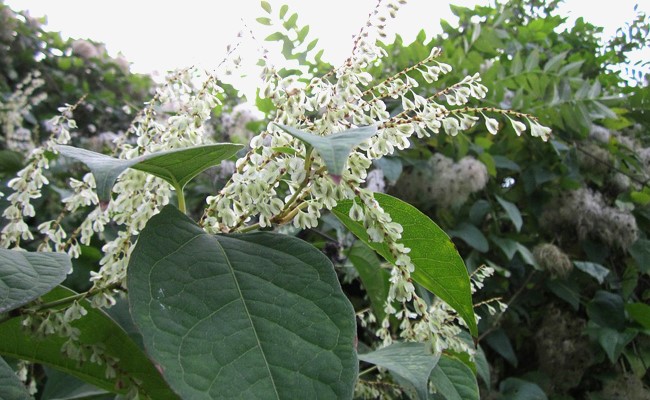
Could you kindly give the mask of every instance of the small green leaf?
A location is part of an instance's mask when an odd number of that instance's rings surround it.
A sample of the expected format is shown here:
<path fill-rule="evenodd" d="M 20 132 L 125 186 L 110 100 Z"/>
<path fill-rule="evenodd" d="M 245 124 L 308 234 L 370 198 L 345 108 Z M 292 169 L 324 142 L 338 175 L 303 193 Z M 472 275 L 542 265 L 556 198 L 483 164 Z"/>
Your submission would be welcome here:
<path fill-rule="evenodd" d="M 616 364 L 625 347 L 635 338 L 638 333 L 637 329 L 626 329 L 622 332 L 608 327 L 599 326 L 590 321 L 588 324 L 587 331 L 591 337 L 596 339 L 607 355 L 612 364 Z"/>
<path fill-rule="evenodd" d="M 283 26 L 288 30 L 292 29 L 296 27 L 296 23 L 298 18 L 298 14 L 297 13 L 293 13 L 286 21 L 283 22 Z"/>
<path fill-rule="evenodd" d="M 266 17 L 258 17 L 260 18 L 256 18 L 256 21 L 261 24 L 267 26 L 273 25 L 270 19 Z"/>
<path fill-rule="evenodd" d="M 68 146 L 57 146 L 56 149 L 64 156 L 73 158 L 86 164 L 93 174 L 96 182 L 98 197 L 103 201 L 109 200 L 112 187 L 118 176 L 127 168 L 131 168 L 143 171 L 164 179 L 180 191 L 191 179 L 201 172 L 210 167 L 218 164 L 222 161 L 231 157 L 244 146 L 238 144 L 226 143 L 220 143 L 173 150 L 148 154 L 132 159 L 119 159 L 87 150 Z"/>
<path fill-rule="evenodd" d="M 330 175 L 337 177 L 341 176 L 347 162 L 349 155 L 353 149 L 364 141 L 375 135 L 378 129 L 374 125 L 351 129 L 325 136 L 319 136 L 293 128 L 288 126 L 276 124 L 287 133 L 302 141 L 316 150 L 325 163 Z"/>
<path fill-rule="evenodd" d="M 599 284 L 602 284 L 607 276 L 610 272 L 607 268 L 599 264 L 590 262 L 574 261 L 573 263 L 575 267 L 591 276 L 597 280 Z"/>
<path fill-rule="evenodd" d="M 520 232 L 523 222 L 522 217 L 519 210 L 515 204 L 505 200 L 499 196 L 495 196 L 500 205 L 502 206 L 509 218 L 513 223 L 515 227 L 517 232 Z"/>
<path fill-rule="evenodd" d="M 499 386 L 502 395 L 499 399 L 506 400 L 547 400 L 547 396 L 541 388 L 537 384 L 517 378 L 511 378 L 504 379 Z"/>
<path fill-rule="evenodd" d="M 29 394 L 25 385 L 20 380 L 13 369 L 0 357 L 0 399 L 11 400 L 25 400 L 34 399 Z"/>
<path fill-rule="evenodd" d="M 601 290 L 595 293 L 595 297 L 586 305 L 586 310 L 590 320 L 603 327 L 607 327 L 618 330 L 622 330 L 625 324 L 624 303 L 622 298 L 617 294 Z"/>
<path fill-rule="evenodd" d="M 414 388 L 419 399 L 426 400 L 428 397 L 428 381 L 432 371 L 440 358 L 440 354 L 432 354 L 427 350 L 427 346 L 422 343 L 416 343 L 408 342 L 406 343 L 394 343 L 388 346 L 372 352 L 358 355 L 359 360 L 377 365 L 387 369 L 392 373 L 406 381 Z"/>
<path fill-rule="evenodd" d="M 388 297 L 390 282 L 389 284 L 390 273 L 381 267 L 381 263 L 375 252 L 361 241 L 356 241 L 348 252 L 348 258 L 357 271 L 370 300 L 375 315 L 378 321 L 382 321 L 385 316 L 384 307 Z"/>
<path fill-rule="evenodd" d="M 446 400 L 479 400 L 479 390 L 475 375 L 463 362 L 453 357 L 443 354 L 433 371 L 430 378 L 432 383 L 435 388 L 437 393 L 443 395 Z"/>
<path fill-rule="evenodd" d="M 47 293 L 64 281 L 67 275 L 72 269 L 72 264 L 67 254 L 44 252 L 32 252 L 4 249 L 0 249 L 0 314 L 9 311 L 24 305 Z"/>
<path fill-rule="evenodd" d="M 477 336 L 477 329 L 472 300 L 468 273 L 463 261 L 447 234 L 425 215 L 411 205 L 391 196 L 375 192 L 375 198 L 383 209 L 391 216 L 394 221 L 402 225 L 403 230 L 401 243 L 412 250 L 409 255 L 415 267 L 412 277 L 415 281 L 440 298 L 456 310 L 466 323 L 472 336 Z M 332 211 L 350 231 L 376 251 L 389 262 L 394 263 L 394 259 L 390 251 L 385 243 L 370 242 L 365 229 L 361 224 L 350 219 L 348 214 L 353 201 L 341 201 Z"/>
<path fill-rule="evenodd" d="M 153 399 L 173 399 L 177 398 L 163 379 L 156 367 L 143 352 L 115 322 L 102 311 L 93 307 L 86 301 L 81 301 L 82 306 L 87 310 L 87 315 L 71 324 L 80 331 L 80 345 L 101 345 L 106 355 L 120 361 L 113 367 L 139 382 L 140 394 Z M 90 362 L 80 363 L 64 356 L 60 350 L 68 339 L 51 334 L 41 340 L 25 333 L 22 323 L 22 317 L 15 317 L 0 323 L 0 355 L 7 356 L 43 364 L 67 373 L 105 390 L 116 393 L 126 393 L 124 384 L 119 384 L 117 379 L 122 377 L 106 378 L 106 366 Z M 45 302 L 55 301 L 77 294 L 69 289 L 60 286 L 42 297 Z"/>
<path fill-rule="evenodd" d="M 638 303 L 630 303 L 625 305 L 625 309 L 631 318 L 638 323 L 643 326 L 645 330 L 650 330 L 650 305 L 642 303 L 636 302 Z"/>
<path fill-rule="evenodd" d="M 290 7 L 286 4 L 281 6 L 279 14 L 280 19 L 283 19 L 287 12 L 288 12 L 289 8 Z"/>
<path fill-rule="evenodd" d="M 260 5 L 264 10 L 265 11 L 270 14 L 271 12 L 272 14 L 272 9 L 270 3 L 267 1 L 261 1 Z"/>
<path fill-rule="evenodd" d="M 354 310 L 342 291 L 330 260 L 310 244 L 293 237 L 265 232 L 240 235 L 209 235 L 173 206 L 167 206 L 150 220 L 140 235 L 129 262 L 127 278 L 131 313 L 142 334 L 148 354 L 161 365 L 167 381 L 185 399 L 242 398 L 351 398 L 357 376 L 358 364 L 355 348 L 356 328 Z"/>
<path fill-rule="evenodd" d="M 487 252 L 489 249 L 489 244 L 487 240 L 481 231 L 472 224 L 464 222 L 459 224 L 453 229 L 447 231 L 450 237 L 456 237 L 461 239 L 469 245 L 480 252 Z"/>
<path fill-rule="evenodd" d="M 297 37 L 298 42 L 302 43 L 304 41 L 308 34 L 310 29 L 308 25 L 306 25 L 298 32 Z"/>
<path fill-rule="evenodd" d="M 569 52 L 564 52 L 557 54 L 550 58 L 545 64 L 542 70 L 546 73 L 551 72 L 555 72 L 560 66 L 562 62 L 566 57 L 568 53 Z"/>

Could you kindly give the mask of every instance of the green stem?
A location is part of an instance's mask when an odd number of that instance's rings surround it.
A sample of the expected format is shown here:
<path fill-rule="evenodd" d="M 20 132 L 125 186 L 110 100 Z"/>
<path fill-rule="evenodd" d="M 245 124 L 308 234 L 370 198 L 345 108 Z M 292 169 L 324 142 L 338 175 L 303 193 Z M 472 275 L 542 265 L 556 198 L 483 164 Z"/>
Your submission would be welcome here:
<path fill-rule="evenodd" d="M 111 290 L 119 288 L 121 285 L 118 283 L 114 283 L 101 289 L 90 290 L 86 292 L 74 295 L 61 299 L 47 303 L 42 304 L 36 307 L 30 308 L 30 311 L 36 312 L 64 305 L 93 296 L 107 290 Z"/>
<path fill-rule="evenodd" d="M 176 190 L 178 204 L 178 208 L 182 213 L 186 214 L 186 207 L 184 193 L 182 188 L 175 184 L 174 186 L 175 192 Z"/>
<path fill-rule="evenodd" d="M 259 223 L 255 223 L 255 224 L 250 225 L 242 228 L 235 231 L 237 233 L 245 233 L 250 232 L 256 230 L 260 228 L 260 224 Z"/>

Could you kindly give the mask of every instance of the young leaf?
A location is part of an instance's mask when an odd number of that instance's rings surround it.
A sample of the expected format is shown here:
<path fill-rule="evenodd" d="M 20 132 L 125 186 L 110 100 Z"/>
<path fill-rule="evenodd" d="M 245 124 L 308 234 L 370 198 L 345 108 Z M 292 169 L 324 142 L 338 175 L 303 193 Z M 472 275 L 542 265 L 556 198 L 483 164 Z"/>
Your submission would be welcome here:
<path fill-rule="evenodd" d="M 401 343 L 397 342 L 388 346 L 372 352 L 358 355 L 358 358 L 362 361 L 374 364 L 387 369 L 392 373 L 406 381 L 415 388 L 418 398 L 424 400 L 428 399 L 428 381 L 432 371 L 440 358 L 440 354 L 432 354 L 427 350 L 427 346 L 422 343 Z"/>
<path fill-rule="evenodd" d="M 325 163 L 328 171 L 335 179 L 340 178 L 350 153 L 358 145 L 376 134 L 377 129 L 374 125 L 351 129 L 325 136 L 319 136 L 284 125 L 276 124 L 287 133 L 302 141 L 316 150 Z"/>
<path fill-rule="evenodd" d="M 50 291 L 63 281 L 72 269 L 72 264 L 69 257 L 65 254 L 45 252 L 29 252 L 5 249 L 0 249 L 0 314 L 24 305 Z"/>
<path fill-rule="evenodd" d="M 466 366 L 463 362 L 451 356 L 443 354 L 435 368 L 433 370 L 430 379 L 437 392 L 443 395 L 446 400 L 468 400 L 479 399 L 479 392 L 476 378 L 470 368 Z"/>
<path fill-rule="evenodd" d="M 454 245 L 445 232 L 425 215 L 411 205 L 391 196 L 375 192 L 375 198 L 383 209 L 391 215 L 392 219 L 402 225 L 403 231 L 401 243 L 412 250 L 409 255 L 416 268 L 411 276 L 416 282 L 439 297 L 457 311 L 461 318 L 466 322 L 472 336 L 477 336 L 477 329 L 471 294 L 469 278 L 465 265 Z M 353 201 L 341 201 L 332 211 L 350 231 L 376 251 L 390 263 L 395 261 L 386 244 L 382 243 L 370 242 L 365 229 L 361 224 L 350 219 L 348 215 Z"/>
<path fill-rule="evenodd" d="M 260 5 L 268 14 L 272 13 L 272 9 L 270 3 L 267 1 L 261 1 Z"/>
<path fill-rule="evenodd" d="M 139 382 L 140 395 L 145 398 L 160 399 L 177 399 L 154 365 L 143 352 L 115 322 L 102 311 L 93 307 L 86 301 L 80 302 L 87 311 L 86 316 L 72 323 L 73 327 L 80 330 L 80 345 L 101 345 L 106 355 L 118 360 L 115 369 Z M 117 381 L 124 376 L 106 378 L 106 366 L 90 362 L 80 363 L 65 356 L 61 351 L 63 344 L 69 339 L 54 335 L 50 335 L 41 340 L 26 334 L 22 325 L 22 317 L 15 317 L 0 323 L 0 355 L 8 356 L 43 364 L 67 373 L 105 390 L 116 393 L 126 393 L 124 384 Z M 59 286 L 41 298 L 46 302 L 55 301 L 77 294 L 66 288 Z"/>
<path fill-rule="evenodd" d="M 55 148 L 64 156 L 73 158 L 86 164 L 93 174 L 96 182 L 98 197 L 103 201 L 109 200 L 112 187 L 119 175 L 128 168 L 132 168 L 146 172 L 161 178 L 173 185 L 175 189 L 180 190 L 194 177 L 201 172 L 210 167 L 218 164 L 222 161 L 231 157 L 244 146 L 238 144 L 226 143 L 219 143 L 147 154 L 133 159 L 118 159 L 102 154 L 83 149 L 60 145 Z"/>
<path fill-rule="evenodd" d="M 515 204 L 508 201 L 500 197 L 495 195 L 496 199 L 506 212 L 509 218 L 513 223 L 517 231 L 520 232 L 523 222 L 522 217 L 519 210 Z"/>
<path fill-rule="evenodd" d="M 24 384 L 20 380 L 12 368 L 0 357 L 0 398 L 10 400 L 25 400 L 34 399 L 29 394 Z"/>
<path fill-rule="evenodd" d="M 151 219 L 141 233 L 128 265 L 129 300 L 134 321 L 142 333 L 147 351 L 161 366 L 168 382 L 185 399 L 235 398 L 352 398 L 358 368 L 355 346 L 356 328 L 354 310 L 342 291 L 331 262 L 314 247 L 294 237 L 266 232 L 240 235 L 209 235 L 173 206 L 168 206 Z"/>

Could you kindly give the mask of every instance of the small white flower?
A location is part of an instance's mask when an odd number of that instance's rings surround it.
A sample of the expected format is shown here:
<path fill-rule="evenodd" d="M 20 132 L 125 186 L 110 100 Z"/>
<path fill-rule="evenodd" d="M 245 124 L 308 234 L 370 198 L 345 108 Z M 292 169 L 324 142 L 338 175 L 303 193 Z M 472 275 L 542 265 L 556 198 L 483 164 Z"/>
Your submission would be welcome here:
<path fill-rule="evenodd" d="M 497 120 L 492 118 L 486 117 L 488 116 L 483 115 L 485 120 L 486 127 L 488 130 L 492 135 L 496 135 L 498 132 L 499 128 L 499 124 Z"/>

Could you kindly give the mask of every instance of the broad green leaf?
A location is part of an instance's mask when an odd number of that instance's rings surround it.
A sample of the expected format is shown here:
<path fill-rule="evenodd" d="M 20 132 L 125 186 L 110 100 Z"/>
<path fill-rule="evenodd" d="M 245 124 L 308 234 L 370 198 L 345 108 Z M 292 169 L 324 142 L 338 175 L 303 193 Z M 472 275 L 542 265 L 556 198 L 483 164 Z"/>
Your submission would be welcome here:
<path fill-rule="evenodd" d="M 294 237 L 269 233 L 257 233 L 241 235 L 209 235 L 173 206 L 167 206 L 147 223 L 130 258 L 127 278 L 132 315 L 143 336 L 147 352 L 162 368 L 167 381 L 185 399 L 234 398 L 351 398 L 359 369 L 355 349 L 356 326 L 354 310 L 342 291 L 331 262 L 314 247 Z"/>
<path fill-rule="evenodd" d="M 638 303 L 632 303 L 626 304 L 625 309 L 631 318 L 638 323 L 643 326 L 645 330 L 650 330 L 650 305 L 643 303 L 636 302 Z"/>
<path fill-rule="evenodd" d="M 590 262 L 574 261 L 574 266 L 583 272 L 591 276 L 597 280 L 599 284 L 602 284 L 607 275 L 611 272 L 609 271 L 610 270 L 599 264 Z"/>
<path fill-rule="evenodd" d="M 20 380 L 13 369 L 0 357 L 0 399 L 9 400 L 25 400 L 34 399 L 29 394 L 24 384 Z"/>
<path fill-rule="evenodd" d="M 82 345 L 101 345 L 106 355 L 119 360 L 114 368 L 139 382 L 140 391 L 142 398 L 161 399 L 173 399 L 177 398 L 163 379 L 155 366 L 142 351 L 116 323 L 102 311 L 92 307 L 85 301 L 80 302 L 87 311 L 87 315 L 71 324 L 80 331 L 80 341 Z M 50 335 L 41 340 L 23 331 L 21 317 L 14 317 L 0 324 L 0 354 L 43 364 L 67 373 L 93 385 L 111 392 L 125 393 L 124 384 L 118 382 L 118 378 L 106 378 L 106 367 L 91 362 L 79 363 L 62 355 L 61 348 L 68 338 L 62 338 L 56 335 Z M 42 297 L 45 302 L 55 301 L 77 294 L 68 289 L 60 286 Z"/>
<path fill-rule="evenodd" d="M 546 280 L 545 283 L 546 287 L 554 294 L 571 305 L 572 308 L 576 311 L 578 311 L 580 304 L 580 294 L 579 292 L 580 288 L 577 282 L 573 280 L 564 280 L 557 279 L 553 280 Z"/>
<path fill-rule="evenodd" d="M 464 222 L 459 224 L 453 229 L 447 231 L 450 237 L 456 237 L 461 239 L 469 245 L 480 252 L 487 252 L 489 249 L 489 245 L 487 240 L 481 231 L 472 224 Z"/>
<path fill-rule="evenodd" d="M 488 345 L 500 355 L 509 362 L 512 366 L 517 367 L 518 363 L 518 360 L 511 343 L 510 340 L 506 334 L 503 329 L 497 329 L 485 337 L 485 340 Z"/>
<path fill-rule="evenodd" d="M 219 143 L 147 154 L 133 159 L 118 159 L 103 154 L 69 146 L 57 146 L 56 149 L 64 156 L 73 158 L 86 164 L 93 174 L 96 182 L 98 197 L 103 201 L 109 200 L 112 187 L 119 175 L 128 168 L 132 168 L 152 174 L 169 182 L 175 189 L 180 190 L 194 177 L 201 172 L 210 167 L 218 164 L 222 161 L 231 157 L 244 146 L 238 144 L 226 143 Z"/>
<path fill-rule="evenodd" d="M 405 343 L 394 343 L 388 346 L 372 352 L 358 355 L 359 360 L 377 365 L 387 369 L 393 374 L 401 378 L 413 386 L 419 399 L 426 400 L 428 397 L 428 381 L 432 371 L 440 358 L 440 354 L 432 354 L 424 343 L 417 343 L 407 342 Z"/>
<path fill-rule="evenodd" d="M 617 294 L 601 290 L 595 293 L 595 297 L 586 305 L 586 310 L 590 320 L 603 327 L 608 327 L 617 330 L 622 330 L 625 324 L 624 303 L 622 298 Z"/>
<path fill-rule="evenodd" d="M 453 357 L 443 354 L 438 362 L 431 375 L 430 379 L 437 393 L 443 396 L 437 396 L 436 399 L 441 397 L 447 400 L 468 400 L 479 399 L 479 392 L 476 378 L 470 368 L 466 366 L 463 362 Z"/>
<path fill-rule="evenodd" d="M 415 267 L 412 277 L 415 281 L 440 298 L 455 309 L 468 326 L 472 336 L 477 336 L 477 329 L 470 288 L 469 276 L 463 261 L 447 234 L 425 215 L 411 205 L 391 196 L 375 192 L 375 198 L 383 209 L 391 216 L 394 221 L 402 225 L 403 230 L 401 243 L 412 250 L 409 255 Z M 349 200 L 340 202 L 332 211 L 350 231 L 376 251 L 389 262 L 394 263 L 394 259 L 385 243 L 370 242 L 369 238 L 364 227 L 359 223 L 352 220 L 348 215 L 353 202 Z"/>
<path fill-rule="evenodd" d="M 26 304 L 48 292 L 64 281 L 67 275 L 72 269 L 72 264 L 69 257 L 65 254 L 46 252 L 32 252 L 4 249 L 0 249 L 0 313 L 6 312 Z"/>
<path fill-rule="evenodd" d="M 360 241 L 356 241 L 352 246 L 348 252 L 348 258 L 357 271 L 370 300 L 373 311 L 378 321 L 382 321 L 385 316 L 384 307 L 388 297 L 390 282 L 389 284 L 390 272 L 383 268 L 382 269 L 380 260 L 374 251 L 366 245 Z"/>
<path fill-rule="evenodd" d="M 509 218 L 513 223 L 515 227 L 517 232 L 520 232 L 523 222 L 521 214 L 519 210 L 515 204 L 495 195 L 496 199 L 506 212 Z"/>
<path fill-rule="evenodd" d="M 373 125 L 359 128 L 350 129 L 325 136 L 321 136 L 299 130 L 295 128 L 283 125 L 275 124 L 288 133 L 302 141 L 316 150 L 325 163 L 328 171 L 335 179 L 341 176 L 347 162 L 349 155 L 354 148 L 377 133 L 377 127 Z"/>
<path fill-rule="evenodd" d="M 502 395 L 499 399 L 508 400 L 546 400 L 547 397 L 543 390 L 536 384 L 528 381 L 517 378 L 511 378 L 504 379 L 499 386 L 500 391 Z"/>
<path fill-rule="evenodd" d="M 625 347 L 635 338 L 638 333 L 637 329 L 625 329 L 624 331 L 620 331 L 607 327 L 599 326 L 590 321 L 587 327 L 587 332 L 593 339 L 597 340 L 607 355 L 611 363 L 616 364 Z"/>

